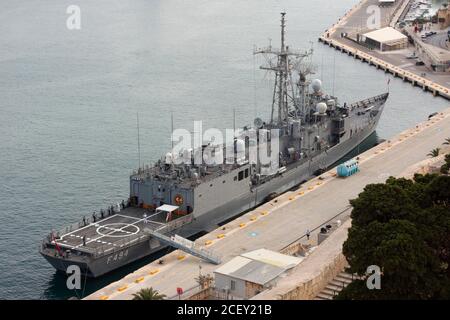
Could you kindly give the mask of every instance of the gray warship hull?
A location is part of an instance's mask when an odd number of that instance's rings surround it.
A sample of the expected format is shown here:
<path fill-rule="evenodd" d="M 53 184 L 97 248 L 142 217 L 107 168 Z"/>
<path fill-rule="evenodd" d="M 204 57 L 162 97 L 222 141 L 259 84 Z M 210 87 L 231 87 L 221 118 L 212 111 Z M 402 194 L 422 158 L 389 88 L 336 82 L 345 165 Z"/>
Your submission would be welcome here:
<path fill-rule="evenodd" d="M 376 122 L 373 127 L 364 129 L 356 134 L 350 139 L 332 148 L 326 153 L 322 153 L 305 163 L 295 165 L 287 170 L 284 174 L 278 176 L 249 192 L 243 193 L 240 197 L 233 200 L 220 207 L 215 208 L 199 217 L 196 228 L 202 227 L 205 230 L 209 231 L 217 227 L 221 222 L 229 219 L 241 213 L 256 207 L 266 201 L 273 194 L 281 194 L 301 184 L 315 176 L 315 173 L 331 166 L 343 158 L 350 152 L 356 148 L 375 131 Z"/>
<path fill-rule="evenodd" d="M 92 218 L 59 231 L 53 232 L 43 241 L 40 252 L 56 269 L 66 272 L 69 265 L 77 265 L 86 276 L 97 277 L 154 253 L 170 245 L 213 263 L 220 263 L 220 258 L 202 247 L 185 239 L 202 231 L 208 232 L 241 213 L 256 207 L 276 195 L 281 194 L 306 181 L 319 172 L 328 168 L 337 162 L 360 144 L 375 131 L 389 93 L 383 94 L 348 105 L 339 103 L 337 97 L 324 93 L 320 79 L 309 81 L 307 76 L 314 73 L 310 64 L 306 60 L 312 56 L 312 50 L 304 52 L 293 50 L 285 44 L 285 13 L 281 13 L 281 48 L 274 48 L 271 44 L 265 48 L 255 49 L 254 54 L 263 54 L 267 63 L 260 68 L 275 73 L 271 118 L 267 123 L 258 117 L 254 121 L 254 126 L 246 126 L 241 130 L 233 130 L 232 140 L 222 144 L 216 143 L 216 139 L 209 137 L 194 138 L 194 146 L 185 145 L 174 147 L 154 164 L 141 166 L 130 177 L 130 192 L 127 202 L 100 212 L 100 217 L 94 212 Z"/>
<path fill-rule="evenodd" d="M 239 197 L 229 200 L 223 205 L 212 208 L 176 230 L 177 234 L 185 237 L 189 237 L 203 231 L 210 231 L 216 228 L 219 224 L 255 207 L 267 201 L 268 197 L 274 193 L 281 194 L 313 177 L 317 171 L 327 168 L 336 163 L 370 136 L 375 130 L 382 112 L 386 97 L 375 102 L 374 106 L 379 110 L 371 125 L 366 127 L 353 135 L 345 141 L 319 154 L 305 162 L 292 165 L 282 174 L 275 177 L 261 185 L 242 193 Z M 79 266 L 83 274 L 89 277 L 98 277 L 143 258 L 152 255 L 168 246 L 147 235 L 139 233 L 140 237 L 135 242 L 130 241 L 118 249 L 113 250 L 109 253 L 85 255 L 73 255 L 65 258 L 57 254 L 54 247 L 43 246 L 40 252 L 55 269 L 65 272 L 70 265 L 75 265 Z M 127 216 L 127 208 L 119 214 Z"/>

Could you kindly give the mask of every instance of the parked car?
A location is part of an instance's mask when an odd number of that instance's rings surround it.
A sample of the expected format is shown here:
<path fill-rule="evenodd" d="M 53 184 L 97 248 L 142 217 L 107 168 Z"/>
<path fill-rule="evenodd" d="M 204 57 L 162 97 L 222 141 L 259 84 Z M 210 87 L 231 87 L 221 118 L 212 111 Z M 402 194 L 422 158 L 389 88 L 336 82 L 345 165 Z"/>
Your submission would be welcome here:
<path fill-rule="evenodd" d="M 423 66 L 425 63 L 422 61 L 417 61 L 416 64 L 416 66 Z"/>

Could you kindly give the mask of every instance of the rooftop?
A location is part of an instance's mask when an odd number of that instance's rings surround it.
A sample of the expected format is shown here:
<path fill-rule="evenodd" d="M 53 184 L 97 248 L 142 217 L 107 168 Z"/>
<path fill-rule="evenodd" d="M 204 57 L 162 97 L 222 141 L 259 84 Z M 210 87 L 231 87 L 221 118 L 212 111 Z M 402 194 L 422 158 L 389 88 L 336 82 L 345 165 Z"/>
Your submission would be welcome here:
<path fill-rule="evenodd" d="M 253 251 L 243 254 L 234 258 L 227 263 L 215 270 L 214 272 L 230 276 L 239 279 L 263 285 L 273 280 L 287 270 L 292 268 L 299 264 L 303 259 L 286 255 L 273 251 L 265 249 L 258 249 Z"/>
<path fill-rule="evenodd" d="M 283 273 L 286 269 L 267 264 L 262 262 L 249 259 L 244 257 L 239 256 L 234 258 L 224 265 L 213 272 L 217 273 L 222 274 L 238 279 L 262 285 L 264 285 L 269 282 L 276 278 Z"/>
<path fill-rule="evenodd" d="M 294 267 L 300 263 L 304 259 L 302 258 L 294 257 L 277 252 L 269 250 L 262 248 L 264 249 L 259 249 L 242 254 L 240 255 L 243 257 L 258 261 L 278 267 L 284 268 L 285 269 L 289 269 Z"/>
<path fill-rule="evenodd" d="M 388 27 L 384 28 L 369 32 L 363 35 L 365 36 L 365 37 L 381 43 L 392 44 L 394 44 L 400 41 L 405 41 L 407 40 L 407 36 L 406 36 L 400 32 L 391 27 Z"/>

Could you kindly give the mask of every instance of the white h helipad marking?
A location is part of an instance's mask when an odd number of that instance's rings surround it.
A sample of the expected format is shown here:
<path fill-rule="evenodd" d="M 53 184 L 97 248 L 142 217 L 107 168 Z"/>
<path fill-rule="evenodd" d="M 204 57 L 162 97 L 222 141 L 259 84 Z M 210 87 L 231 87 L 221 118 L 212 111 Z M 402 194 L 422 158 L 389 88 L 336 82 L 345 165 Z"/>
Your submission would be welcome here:
<path fill-rule="evenodd" d="M 129 231 L 123 230 L 127 227 L 131 226 L 136 227 L 135 225 L 142 221 L 146 220 L 150 223 L 161 224 L 159 225 L 164 225 L 164 223 L 148 220 L 152 217 L 161 213 L 159 212 L 151 215 L 145 218 L 138 218 L 126 215 L 120 214 L 115 214 L 99 221 L 95 223 L 91 223 L 85 226 L 78 229 L 72 231 L 61 236 L 60 238 L 62 241 L 64 237 L 69 236 L 78 238 L 82 239 L 83 237 L 79 235 L 73 234 L 90 227 L 94 227 L 96 226 L 100 228 L 103 227 L 113 230 L 111 233 L 115 232 L 119 232 L 130 233 Z M 116 216 L 129 219 L 137 220 L 135 222 L 127 224 L 123 223 L 120 224 L 126 224 L 122 227 L 118 229 L 108 227 L 107 223 L 104 227 L 100 224 Z M 111 237 L 115 237 L 108 234 L 103 234 L 98 237 L 93 239 L 89 238 L 86 238 L 86 245 L 108 236 Z M 68 247 L 71 249 L 76 249 L 85 245 L 81 243 L 79 245 L 73 246 L 66 244 L 60 244 L 63 246 Z M 107 244 L 113 246 L 117 246 L 116 244 L 104 241 L 106 245 Z M 135 233 L 131 233 L 130 235 L 139 233 L 140 229 L 138 227 L 139 231 Z"/>
<path fill-rule="evenodd" d="M 144 220 L 149 218 L 148 216 L 147 218 L 143 218 L 130 224 L 126 224 L 126 225 L 118 229 L 114 229 L 116 230 L 114 232 L 118 231 L 123 232 L 123 229 L 130 226 L 133 226 Z M 90 243 L 98 240 L 103 238 L 104 237 L 111 237 L 111 235 L 107 234 L 106 235 L 102 235 L 89 241 L 86 241 L 86 245 Z M 85 245 L 82 243 L 78 245 L 73 247 L 72 249 L 76 249 Z M 112 244 L 115 246 L 117 245 Z M 155 213 L 154 215 L 156 215 Z"/>
<path fill-rule="evenodd" d="M 139 233 L 140 229 L 140 228 L 131 224 L 123 223 L 113 223 L 102 226 L 99 226 L 96 230 L 97 233 L 102 236 L 115 237 L 125 237 Z M 127 227 L 131 227 L 135 229 L 135 231 L 133 232 L 122 230 Z M 101 229 L 113 230 L 111 231 L 113 232 L 105 234 L 101 232 Z M 126 234 L 118 235 L 114 235 L 112 234 L 116 232 L 120 233 L 124 233 Z M 114 228 L 115 225 L 122 225 L 122 227 L 120 228 Z"/>

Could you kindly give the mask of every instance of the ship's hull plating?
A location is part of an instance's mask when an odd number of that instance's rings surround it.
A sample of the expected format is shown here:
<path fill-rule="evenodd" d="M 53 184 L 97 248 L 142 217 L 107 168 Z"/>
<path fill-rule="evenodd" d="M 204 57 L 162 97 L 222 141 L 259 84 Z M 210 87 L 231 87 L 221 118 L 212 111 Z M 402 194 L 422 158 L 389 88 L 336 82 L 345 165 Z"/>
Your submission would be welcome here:
<path fill-rule="evenodd" d="M 215 227 L 220 223 L 237 215 L 242 212 L 252 209 L 265 201 L 270 194 L 274 193 L 281 194 L 313 177 L 316 171 L 330 166 L 337 162 L 354 149 L 373 133 L 376 127 L 377 120 L 376 124 L 363 130 L 346 141 L 337 145 L 326 152 L 320 154 L 309 161 L 287 171 L 281 175 L 267 182 L 250 192 L 244 194 L 240 197 L 231 201 L 222 207 L 216 208 L 198 218 L 194 225 L 187 225 L 186 228 L 192 227 L 195 230 L 201 227 L 210 229 Z"/>
<path fill-rule="evenodd" d="M 177 230 L 177 234 L 186 237 L 196 234 L 201 230 L 209 231 L 215 228 L 219 224 L 243 212 L 253 208 L 264 202 L 270 194 L 275 193 L 280 194 L 294 187 L 311 178 L 317 170 L 330 166 L 341 159 L 360 144 L 374 132 L 379 120 L 380 112 L 373 124 L 360 131 L 347 140 L 338 144 L 331 148 L 327 152 L 323 152 L 306 162 L 289 169 L 284 173 L 259 186 L 235 199 L 231 199 L 227 204 L 220 207 L 216 207 L 196 218 L 191 223 L 184 226 Z M 167 246 L 152 238 L 150 241 L 144 241 L 128 247 L 121 252 L 117 252 L 99 257 L 88 257 L 83 261 L 76 259 L 64 259 L 41 252 L 41 253 L 55 269 L 66 272 L 68 265 L 77 265 L 80 267 L 82 274 L 91 277 L 98 277 L 140 259 L 150 255 L 166 247 Z"/>

